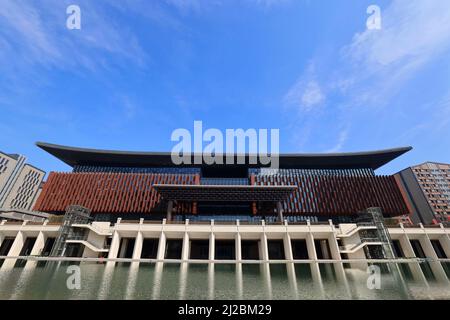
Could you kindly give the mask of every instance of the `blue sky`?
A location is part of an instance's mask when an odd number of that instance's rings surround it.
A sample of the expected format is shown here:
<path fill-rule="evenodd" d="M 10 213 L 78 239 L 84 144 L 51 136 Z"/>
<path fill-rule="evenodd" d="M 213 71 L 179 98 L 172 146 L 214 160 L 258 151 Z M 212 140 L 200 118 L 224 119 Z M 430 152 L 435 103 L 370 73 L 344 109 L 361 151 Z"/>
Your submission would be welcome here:
<path fill-rule="evenodd" d="M 414 150 L 380 170 L 382 174 L 393 173 L 407 166 L 427 161 L 450 162 L 450 3 L 446 0 L 342 0 L 338 1 L 318 0 L 168 0 L 164 1 L 128 0 L 39 0 L 0 0 L 0 151 L 25 154 L 31 163 L 48 171 L 65 171 L 70 169 L 35 146 L 36 141 L 95 148 L 152 151 L 170 151 L 174 144 L 169 140 L 173 129 L 192 128 L 194 120 L 202 120 L 205 128 L 273 128 L 280 129 L 280 152 L 340 152 L 369 150 L 411 145 Z M 66 7 L 71 4 L 80 5 L 82 30 L 66 29 Z M 366 29 L 367 9 L 373 3 L 381 8 L 382 30 Z"/>

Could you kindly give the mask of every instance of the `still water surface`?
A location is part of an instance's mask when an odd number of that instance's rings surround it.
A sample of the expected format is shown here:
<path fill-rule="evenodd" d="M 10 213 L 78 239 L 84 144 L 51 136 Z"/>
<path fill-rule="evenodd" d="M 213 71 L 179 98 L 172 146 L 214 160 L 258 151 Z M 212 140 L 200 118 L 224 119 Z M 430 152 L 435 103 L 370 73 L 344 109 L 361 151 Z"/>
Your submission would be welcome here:
<path fill-rule="evenodd" d="M 395 264 L 389 264 L 389 270 L 402 270 L 398 273 L 389 271 L 381 273 L 381 289 L 369 289 L 367 285 L 368 274 L 362 270 L 343 268 L 341 264 L 322 263 L 318 268 L 320 276 L 314 275 L 310 264 L 193 264 L 185 263 L 177 264 L 159 263 L 155 264 L 145 263 L 140 264 L 118 263 L 113 267 L 90 262 L 79 263 L 81 274 L 81 289 L 69 290 L 66 283 L 69 276 L 66 272 L 70 263 L 47 262 L 47 265 L 30 268 L 16 267 L 8 270 L 0 269 L 0 299 L 450 299 L 450 285 L 436 280 L 425 272 L 425 279 L 419 281 L 403 270 L 408 268 L 404 265 L 397 269 Z M 339 277 L 339 270 L 343 271 Z"/>

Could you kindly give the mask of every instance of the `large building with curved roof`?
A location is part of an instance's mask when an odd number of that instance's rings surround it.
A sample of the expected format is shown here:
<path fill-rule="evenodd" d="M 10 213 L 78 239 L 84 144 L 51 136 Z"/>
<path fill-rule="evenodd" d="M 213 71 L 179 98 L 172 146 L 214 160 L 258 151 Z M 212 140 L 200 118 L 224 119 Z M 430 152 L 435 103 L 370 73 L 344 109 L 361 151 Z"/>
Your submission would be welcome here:
<path fill-rule="evenodd" d="M 80 205 L 89 209 L 97 220 L 116 220 L 118 215 L 130 218 L 160 219 L 164 217 L 175 220 L 234 220 L 238 219 L 242 221 L 286 219 L 290 221 L 303 221 L 307 219 L 318 221 L 331 219 L 340 222 L 350 221 L 354 216 L 370 207 L 379 207 L 385 216 L 398 216 L 408 214 L 409 210 L 403 194 L 395 177 L 375 175 L 375 170 L 409 151 L 411 147 L 365 152 L 318 154 L 279 154 L 279 169 L 273 169 L 258 161 L 250 162 L 251 155 L 243 155 L 244 163 L 214 164 L 192 162 L 179 165 L 172 163 L 171 153 L 116 151 L 78 148 L 38 142 L 37 146 L 72 167 L 72 172 L 51 172 L 35 206 L 35 210 L 58 214 L 63 214 L 69 205 Z M 216 155 L 223 158 L 231 155 Z M 192 159 L 199 155 L 191 154 Z"/>

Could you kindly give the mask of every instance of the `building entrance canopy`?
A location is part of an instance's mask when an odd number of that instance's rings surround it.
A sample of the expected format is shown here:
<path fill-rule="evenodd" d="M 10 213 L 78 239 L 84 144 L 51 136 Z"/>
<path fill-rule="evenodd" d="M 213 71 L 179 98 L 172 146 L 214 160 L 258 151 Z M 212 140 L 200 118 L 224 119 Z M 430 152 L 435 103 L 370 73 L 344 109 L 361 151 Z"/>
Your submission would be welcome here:
<path fill-rule="evenodd" d="M 234 185 L 182 185 L 156 184 L 152 186 L 159 193 L 163 199 L 170 201 L 190 201 L 194 202 L 201 201 L 226 201 L 243 202 L 247 201 L 268 202 L 277 202 L 287 200 L 292 193 L 299 187 L 295 186 L 286 186 Z"/>

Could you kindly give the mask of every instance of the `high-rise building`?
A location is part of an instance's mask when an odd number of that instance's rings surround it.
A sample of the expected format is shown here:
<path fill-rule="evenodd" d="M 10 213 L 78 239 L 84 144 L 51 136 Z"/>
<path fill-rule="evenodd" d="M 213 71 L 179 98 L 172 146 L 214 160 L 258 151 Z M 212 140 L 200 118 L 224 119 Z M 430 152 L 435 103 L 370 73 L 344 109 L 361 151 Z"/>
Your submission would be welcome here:
<path fill-rule="evenodd" d="M 0 209 L 5 210 L 31 210 L 39 195 L 45 172 L 27 163 L 25 157 L 17 154 L 8 154 L 0 152 Z"/>
<path fill-rule="evenodd" d="M 422 223 L 426 224 L 437 223 L 448 223 L 450 220 L 450 164 L 430 162 L 425 163 L 407 168 L 399 172 L 396 176 L 398 177 L 406 192 L 406 196 L 410 204 L 412 215 L 412 219 L 414 223 Z"/>

